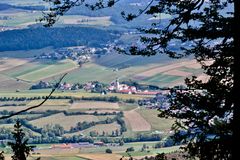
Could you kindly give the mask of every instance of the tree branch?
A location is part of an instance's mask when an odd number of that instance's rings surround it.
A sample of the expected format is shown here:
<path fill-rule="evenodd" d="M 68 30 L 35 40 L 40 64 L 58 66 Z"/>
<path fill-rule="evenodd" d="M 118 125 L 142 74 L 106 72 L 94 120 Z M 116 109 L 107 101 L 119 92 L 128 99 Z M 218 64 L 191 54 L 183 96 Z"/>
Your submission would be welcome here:
<path fill-rule="evenodd" d="M 54 87 L 47 97 L 40 103 L 38 105 L 32 106 L 26 109 L 13 113 L 9 115 L 0 117 L 0 120 L 5 119 L 7 119 L 20 114 L 25 112 L 39 107 L 43 105 L 51 96 L 56 90 L 59 86 L 62 81 L 67 74 L 66 72 L 59 80 Z"/>

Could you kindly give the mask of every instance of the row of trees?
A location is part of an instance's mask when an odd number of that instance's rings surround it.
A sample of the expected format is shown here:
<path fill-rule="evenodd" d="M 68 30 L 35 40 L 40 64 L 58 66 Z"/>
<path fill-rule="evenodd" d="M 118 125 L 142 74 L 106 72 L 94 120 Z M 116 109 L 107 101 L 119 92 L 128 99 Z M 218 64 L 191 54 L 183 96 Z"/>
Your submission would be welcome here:
<path fill-rule="evenodd" d="M 82 100 L 97 101 L 103 101 L 114 102 L 118 102 L 121 100 L 116 96 L 100 97 L 84 97 L 78 98 L 70 96 L 52 96 L 48 98 L 51 99 L 68 99 L 72 100 L 69 102 L 74 103 L 72 102 Z M 22 101 L 39 100 L 44 99 L 47 97 L 45 96 L 36 96 L 32 97 L 0 97 L 0 101 Z"/>

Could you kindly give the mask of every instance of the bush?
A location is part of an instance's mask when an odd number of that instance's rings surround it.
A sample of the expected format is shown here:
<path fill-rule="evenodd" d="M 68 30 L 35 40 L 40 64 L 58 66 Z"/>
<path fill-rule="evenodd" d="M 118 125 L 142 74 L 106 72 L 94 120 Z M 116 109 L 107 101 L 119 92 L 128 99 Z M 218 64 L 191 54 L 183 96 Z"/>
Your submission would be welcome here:
<path fill-rule="evenodd" d="M 108 148 L 108 150 L 107 148 L 105 152 L 109 154 L 113 153 L 112 152 L 112 150 Z"/>
<path fill-rule="evenodd" d="M 132 147 L 128 148 L 127 148 L 126 152 L 133 152 L 134 150 L 134 148 Z"/>
<path fill-rule="evenodd" d="M 154 148 L 162 148 L 163 147 L 163 143 L 159 142 L 160 143 L 155 144 Z"/>

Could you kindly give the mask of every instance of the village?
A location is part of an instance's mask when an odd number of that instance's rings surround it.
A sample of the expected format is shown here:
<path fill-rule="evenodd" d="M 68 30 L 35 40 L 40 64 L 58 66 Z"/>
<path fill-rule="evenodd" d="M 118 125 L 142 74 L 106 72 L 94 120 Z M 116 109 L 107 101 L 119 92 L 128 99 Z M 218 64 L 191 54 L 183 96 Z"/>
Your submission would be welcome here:
<path fill-rule="evenodd" d="M 56 49 L 53 51 L 49 52 L 45 52 L 36 57 L 36 59 L 40 59 L 45 60 L 47 59 L 52 60 L 59 60 L 70 59 L 78 63 L 81 68 L 82 64 L 89 62 L 94 54 L 96 55 L 100 55 L 104 54 L 109 53 L 112 48 L 112 46 L 111 44 L 107 44 L 106 47 L 101 48 L 97 48 L 84 46 L 78 46 L 68 47 Z"/>
<path fill-rule="evenodd" d="M 146 96 L 150 96 L 149 98 L 145 98 L 141 100 L 138 100 L 138 104 L 139 106 L 143 106 L 149 109 L 167 108 L 169 105 L 168 98 L 169 90 L 164 90 L 156 87 L 156 89 L 142 89 L 139 84 L 135 83 L 135 85 L 130 85 L 125 83 L 127 82 L 122 82 L 121 84 L 117 78 L 116 80 L 112 82 L 109 84 L 105 84 L 98 81 L 91 81 L 84 84 L 76 83 L 73 84 L 64 82 L 65 83 L 61 83 L 58 89 L 62 91 L 62 92 L 69 91 L 74 91 L 83 90 L 86 92 L 98 93 L 102 95 L 106 95 L 109 93 L 131 94 L 141 95 Z M 30 90 L 39 89 L 44 89 L 51 88 L 55 85 L 54 84 L 47 82 L 43 81 L 41 81 L 38 83 L 33 85 L 30 89 Z"/>

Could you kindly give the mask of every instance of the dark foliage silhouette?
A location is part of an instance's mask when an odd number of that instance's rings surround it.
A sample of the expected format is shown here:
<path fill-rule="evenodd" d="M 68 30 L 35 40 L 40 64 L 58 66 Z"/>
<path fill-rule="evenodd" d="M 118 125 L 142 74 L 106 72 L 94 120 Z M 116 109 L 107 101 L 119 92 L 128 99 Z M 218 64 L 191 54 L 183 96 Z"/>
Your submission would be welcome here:
<path fill-rule="evenodd" d="M 30 153 L 33 149 L 34 146 L 29 146 L 28 143 L 28 139 L 25 138 L 25 133 L 23 132 L 22 125 L 21 125 L 19 120 L 17 120 L 15 125 L 14 126 L 14 132 L 13 130 L 12 134 L 14 138 L 14 142 L 9 142 L 8 144 L 12 149 L 13 153 L 12 160 L 26 160 Z"/>

